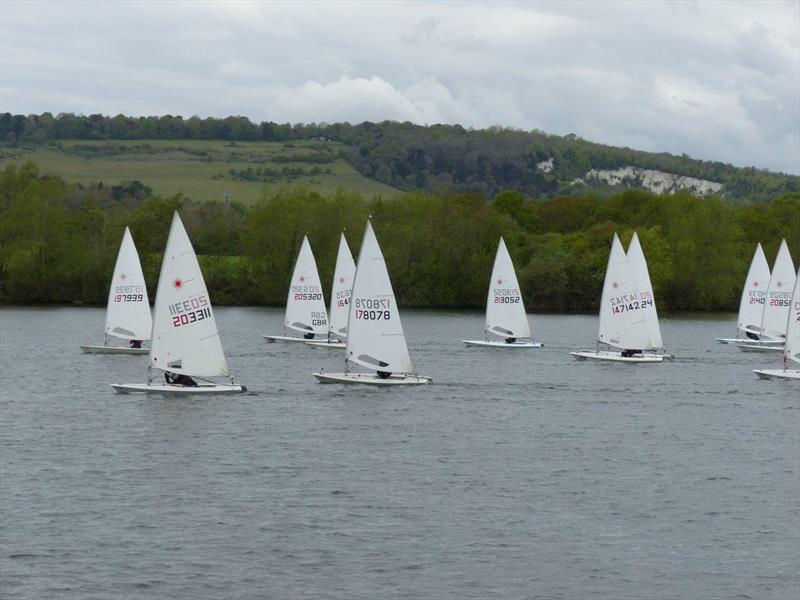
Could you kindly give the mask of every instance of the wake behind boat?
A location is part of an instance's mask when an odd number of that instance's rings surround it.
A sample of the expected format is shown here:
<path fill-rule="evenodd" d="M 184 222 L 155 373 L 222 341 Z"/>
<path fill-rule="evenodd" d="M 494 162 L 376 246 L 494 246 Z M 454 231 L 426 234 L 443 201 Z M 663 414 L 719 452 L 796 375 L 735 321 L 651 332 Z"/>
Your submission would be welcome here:
<path fill-rule="evenodd" d="M 284 335 L 263 335 L 264 339 L 269 343 L 280 342 L 304 342 L 312 340 L 323 340 L 327 338 L 328 326 L 328 317 L 324 301 L 320 279 L 315 259 L 307 236 L 304 236 L 294 268 L 288 294 L 284 322 Z M 299 335 L 289 335 L 290 331 Z"/>
<path fill-rule="evenodd" d="M 364 384 L 378 386 L 415 385 L 432 383 L 432 378 L 414 374 L 398 309 L 383 255 L 371 225 L 368 221 L 361 247 L 353 285 L 348 322 L 348 335 L 345 354 L 345 373 L 313 372 L 320 383 Z M 350 371 L 351 364 L 372 371 L 367 373 Z"/>
<path fill-rule="evenodd" d="M 544 345 L 533 340 L 514 266 L 502 236 L 499 242 L 491 276 L 487 300 L 485 325 L 484 329 L 487 336 L 486 340 L 461 340 L 468 347 L 515 348 L 538 348 Z"/>
<path fill-rule="evenodd" d="M 598 347 L 594 351 L 586 350 L 570 353 L 578 361 L 592 360 L 627 363 L 659 363 L 672 357 L 664 352 L 653 292 L 644 256 L 636 234 L 634 233 L 627 256 L 617 235 L 613 239 L 604 282 L 599 319 Z M 599 343 L 616 350 L 600 350 Z"/>
<path fill-rule="evenodd" d="M 140 384 L 111 384 L 117 393 L 151 393 L 177 395 L 219 394 L 242 393 L 246 388 L 233 382 L 221 342 L 210 298 L 192 245 L 176 210 L 174 215 L 165 251 L 156 295 L 147 382 Z M 165 382 L 153 382 L 153 370 L 164 372 Z M 220 384 L 206 378 L 230 377 L 230 384 Z M 199 384 L 194 377 L 204 380 Z"/>
<path fill-rule="evenodd" d="M 117 354 L 140 355 L 149 353 L 149 349 L 142 346 L 142 342 L 150 339 L 152 323 L 149 301 L 144 278 L 138 254 L 129 229 L 126 226 L 117 257 L 108 296 L 103 345 L 80 345 L 81 350 L 85 353 L 98 354 Z M 129 346 L 113 346 L 108 343 L 113 338 L 128 341 Z"/>

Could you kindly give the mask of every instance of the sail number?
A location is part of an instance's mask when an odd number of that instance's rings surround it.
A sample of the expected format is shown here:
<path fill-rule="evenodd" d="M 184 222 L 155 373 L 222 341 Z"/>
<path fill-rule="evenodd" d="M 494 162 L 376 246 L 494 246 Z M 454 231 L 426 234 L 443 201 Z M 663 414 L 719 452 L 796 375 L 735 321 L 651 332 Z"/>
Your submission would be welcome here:
<path fill-rule="evenodd" d="M 295 300 L 306 301 L 323 300 L 322 293 L 309 293 L 295 292 L 293 298 Z"/>
<path fill-rule="evenodd" d="M 202 294 L 188 300 L 175 303 L 167 306 L 171 316 L 172 314 L 172 323 L 173 327 L 178 327 L 206 319 L 212 317 L 210 303 L 205 295 Z"/>
<path fill-rule="evenodd" d="M 648 307 L 653 307 L 655 302 L 651 299 L 647 300 L 637 301 L 633 301 L 626 304 L 619 304 L 612 306 L 612 313 L 617 314 L 640 309 L 644 309 Z"/>
<path fill-rule="evenodd" d="M 762 305 L 765 303 L 767 294 L 766 291 L 758 290 L 750 290 L 748 294 L 749 296 L 749 305 L 758 304 Z"/>
<path fill-rule="evenodd" d="M 300 301 L 310 301 L 323 300 L 322 290 L 317 285 L 304 286 L 292 285 L 291 289 L 293 293 L 293 299 Z"/>
<path fill-rule="evenodd" d="M 349 290 L 342 290 L 336 293 L 336 305 L 339 307 L 343 307 L 349 305 L 350 301 L 351 291 Z"/>
<path fill-rule="evenodd" d="M 770 301 L 770 306 L 779 307 L 786 307 L 790 306 L 790 301 L 788 300 L 777 298 L 771 298 Z"/>
<path fill-rule="evenodd" d="M 519 289 L 515 288 L 493 288 L 492 291 L 494 300 L 493 301 L 494 304 L 503 304 L 520 303 L 521 299 Z"/>
<path fill-rule="evenodd" d="M 372 321 L 381 320 L 391 320 L 391 298 L 355 298 L 354 302 L 355 308 L 354 315 L 357 320 L 368 320 Z"/>
<path fill-rule="evenodd" d="M 644 292 L 635 292 L 631 294 L 625 294 L 621 296 L 610 298 L 611 309 L 613 314 L 618 314 L 635 310 L 644 309 L 648 307 L 654 308 L 654 301 L 652 292 L 646 291 Z"/>
<path fill-rule="evenodd" d="M 172 323 L 173 327 L 178 327 L 206 319 L 211 317 L 211 309 L 209 307 L 194 311 L 180 314 L 172 317 Z"/>
<path fill-rule="evenodd" d="M 114 303 L 131 302 L 141 302 L 144 298 L 144 294 L 117 294 L 114 298 Z"/>
<path fill-rule="evenodd" d="M 122 285 L 114 287 L 114 303 L 135 302 L 140 302 L 144 300 L 144 288 L 140 285 Z"/>

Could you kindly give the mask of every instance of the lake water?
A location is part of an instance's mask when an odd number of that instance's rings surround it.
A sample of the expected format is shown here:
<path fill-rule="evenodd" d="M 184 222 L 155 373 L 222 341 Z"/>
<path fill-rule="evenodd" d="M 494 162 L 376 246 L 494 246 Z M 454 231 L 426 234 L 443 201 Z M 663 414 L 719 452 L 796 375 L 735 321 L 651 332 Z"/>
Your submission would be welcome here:
<path fill-rule="evenodd" d="M 234 598 L 504 598 L 623 599 L 798 598 L 800 587 L 800 388 L 788 382 L 759 381 L 750 369 L 780 365 L 780 358 L 748 354 L 714 343 L 714 336 L 734 333 L 733 315 L 672 317 L 661 320 L 665 344 L 680 360 L 659 365 L 578 364 L 567 351 L 593 347 L 595 316 L 535 316 L 530 320 L 543 349 L 511 352 L 463 347 L 460 339 L 482 337 L 482 314 L 438 311 L 402 312 L 414 367 L 436 383 L 411 389 L 380 389 L 317 384 L 310 371 L 342 369 L 342 351 L 265 343 L 260 334 L 281 332 L 281 309 L 217 308 L 217 315 L 232 371 L 252 391 L 241 396 L 183 399 L 114 394 L 108 383 L 144 381 L 147 357 L 84 355 L 77 345 L 102 342 L 104 310 L 92 308 L 5 308 L 0 311 L 0 385 L 0 597 L 17 599 Z"/>

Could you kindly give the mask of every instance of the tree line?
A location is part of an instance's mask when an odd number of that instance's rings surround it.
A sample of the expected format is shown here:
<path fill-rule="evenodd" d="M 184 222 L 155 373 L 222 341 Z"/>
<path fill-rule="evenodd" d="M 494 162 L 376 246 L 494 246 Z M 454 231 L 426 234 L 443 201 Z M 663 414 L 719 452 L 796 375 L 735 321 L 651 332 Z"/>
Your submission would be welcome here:
<path fill-rule="evenodd" d="M 647 259 L 659 310 L 735 310 L 756 242 L 761 241 L 771 262 L 783 237 L 800 259 L 800 194 L 786 194 L 771 203 L 734 207 L 716 198 L 701 199 L 688 194 L 658 195 L 633 189 L 606 197 L 589 195 L 528 202 L 519 192 L 505 191 L 492 200 L 480 193 L 418 192 L 387 200 L 380 197 L 366 199 L 345 190 L 326 195 L 300 187 L 273 193 L 265 191 L 259 201 L 247 208 L 235 203 L 190 203 L 179 195 L 166 198 L 153 195 L 148 187 L 134 182 L 118 186 L 68 185 L 58 177 L 43 177 L 35 164 L 11 165 L 0 171 L 0 300 L 4 303 L 104 303 L 123 229 L 129 225 L 141 257 L 149 289 L 154 291 L 173 211 L 180 211 L 198 255 L 215 304 L 283 305 L 297 252 L 304 234 L 308 232 L 328 298 L 340 231 L 344 231 L 356 257 L 367 217 L 371 215 L 400 304 L 409 307 L 483 307 L 498 240 L 503 234 L 516 267 L 526 306 L 531 311 L 594 311 L 598 307 L 611 238 L 616 230 L 626 243 L 637 230 Z"/>
<path fill-rule="evenodd" d="M 492 197 L 508 189 L 516 189 L 527 197 L 548 198 L 558 195 L 583 195 L 589 192 L 609 194 L 617 191 L 598 181 L 581 179 L 592 169 L 605 170 L 631 166 L 722 183 L 724 197 L 734 203 L 768 202 L 788 192 L 800 192 L 800 177 L 752 168 L 738 168 L 716 161 L 704 161 L 663 153 L 653 153 L 592 143 L 573 134 L 565 136 L 497 127 L 481 130 L 468 129 L 458 125 L 436 125 L 426 126 L 388 121 L 353 125 L 346 123 L 281 124 L 267 121 L 255 124 L 245 117 L 206 118 L 174 116 L 76 115 L 71 113 L 28 115 L 1 113 L 0 118 L 0 140 L 9 143 L 44 143 L 60 139 L 97 140 L 192 140 L 281 141 L 327 139 L 345 144 L 340 155 L 364 175 L 405 191 L 436 191 L 443 188 L 461 192 L 476 192 Z M 553 169 L 540 168 L 540 164 L 550 162 Z"/>

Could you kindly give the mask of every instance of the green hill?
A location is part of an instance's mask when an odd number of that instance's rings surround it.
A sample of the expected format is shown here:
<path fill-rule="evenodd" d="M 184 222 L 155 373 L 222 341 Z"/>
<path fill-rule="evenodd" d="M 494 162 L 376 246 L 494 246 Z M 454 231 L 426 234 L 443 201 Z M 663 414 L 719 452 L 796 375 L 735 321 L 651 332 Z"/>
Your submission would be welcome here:
<path fill-rule="evenodd" d="M 16 115 L 0 112 L 0 164 L 32 158 L 46 170 L 72 182 L 141 180 L 160 195 L 181 192 L 196 201 L 221 198 L 226 190 L 245 205 L 258 196 L 265 184 L 271 192 L 278 186 L 304 184 L 323 193 L 342 186 L 369 196 L 418 191 L 478 192 L 492 199 L 505 190 L 516 190 L 528 200 L 591 194 L 605 196 L 631 188 L 670 194 L 685 191 L 700 196 L 717 196 L 734 205 L 770 202 L 784 194 L 800 192 L 800 177 L 752 167 L 740 168 L 724 163 L 597 144 L 574 135 L 559 136 L 499 127 L 477 130 L 455 125 L 420 126 L 407 122 L 308 124 L 253 123 L 245 117 L 206 118 L 165 115 L 144 117 L 60 114 Z"/>
<path fill-rule="evenodd" d="M 194 201 L 224 200 L 227 191 L 230 199 L 249 206 L 264 192 L 273 193 L 288 186 L 302 185 L 324 194 L 332 193 L 341 188 L 357 192 L 368 198 L 380 195 L 388 198 L 399 193 L 398 189 L 363 176 L 340 156 L 342 144 L 318 140 L 286 142 L 249 142 L 210 140 L 146 140 L 128 141 L 59 140 L 43 145 L 0 145 L 0 169 L 10 164 L 20 165 L 29 160 L 36 162 L 43 174 L 59 176 L 68 183 L 117 185 L 123 182 L 140 181 L 152 189 L 155 194 L 167 197 L 179 193 Z"/>

